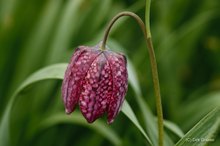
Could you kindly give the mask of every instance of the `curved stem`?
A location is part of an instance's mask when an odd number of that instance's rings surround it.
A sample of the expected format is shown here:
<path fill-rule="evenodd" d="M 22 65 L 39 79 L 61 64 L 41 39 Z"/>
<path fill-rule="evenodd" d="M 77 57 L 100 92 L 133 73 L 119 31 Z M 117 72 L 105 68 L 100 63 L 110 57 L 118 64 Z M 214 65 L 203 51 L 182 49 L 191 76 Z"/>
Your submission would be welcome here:
<path fill-rule="evenodd" d="M 105 34 L 102 42 L 101 49 L 104 50 L 105 50 L 106 42 L 110 31 L 113 25 L 120 17 L 125 16 L 129 16 L 133 18 L 137 21 L 141 28 L 143 33 L 144 33 L 145 38 L 147 38 L 147 35 L 144 23 L 143 22 L 139 16 L 132 12 L 126 11 L 119 13 L 115 16 L 114 16 L 110 22 L 109 23 L 105 32 Z"/>
<path fill-rule="evenodd" d="M 163 115 L 161 99 L 160 91 L 160 87 L 158 75 L 156 59 L 153 46 L 152 39 L 151 40 L 150 30 L 146 30 L 145 25 L 139 16 L 134 13 L 126 11 L 118 14 L 112 19 L 107 27 L 102 43 L 101 48 L 103 50 L 105 50 L 106 42 L 110 31 L 113 25 L 117 20 L 123 16 L 129 16 L 135 19 L 139 25 L 144 35 L 148 50 L 149 54 L 150 61 L 152 73 L 153 82 L 154 86 L 154 90 L 156 98 L 156 104 L 158 120 L 158 128 L 159 140 L 158 142 L 159 146 L 163 146 Z M 147 28 L 149 28 L 149 23 L 148 26 Z M 147 33 L 148 31 L 149 33 Z"/>

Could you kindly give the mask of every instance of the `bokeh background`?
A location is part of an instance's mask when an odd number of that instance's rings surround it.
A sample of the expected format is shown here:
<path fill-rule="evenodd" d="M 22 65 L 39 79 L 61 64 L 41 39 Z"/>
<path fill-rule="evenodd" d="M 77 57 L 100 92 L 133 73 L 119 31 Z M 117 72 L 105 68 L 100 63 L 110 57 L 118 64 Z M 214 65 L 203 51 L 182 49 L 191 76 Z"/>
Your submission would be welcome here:
<path fill-rule="evenodd" d="M 153 0 L 151 8 L 151 29 L 158 65 L 159 74 L 164 113 L 164 118 L 177 124 L 185 133 L 215 106 L 220 106 L 220 0 Z M 128 10 L 137 13 L 144 21 L 145 5 L 145 0 L 102 0 L 0 0 L 0 117 L 1 117 L 12 94 L 19 85 L 32 73 L 43 67 L 53 64 L 63 62 L 69 62 L 70 57 L 75 47 L 79 45 L 95 45 L 102 40 L 105 27 L 111 18 L 120 11 Z M 60 91 L 61 85 L 61 81 L 43 81 L 23 91 L 13 108 L 11 121 L 12 145 L 28 145 L 37 146 L 41 145 L 50 146 L 62 146 L 66 145 L 83 146 L 113 145 L 113 143 L 104 137 L 96 130 L 84 125 L 75 123 L 62 122 L 55 124 L 51 124 L 42 130 L 34 130 L 42 120 L 53 114 L 60 113 L 64 113 L 64 108 L 62 103 Z M 144 104 L 148 105 L 151 111 L 155 114 L 155 101 L 153 91 L 149 59 L 144 39 L 139 27 L 134 20 L 123 18 L 114 26 L 110 34 L 110 38 L 107 43 L 113 50 L 119 48 L 127 55 L 137 74 L 141 92 L 142 92 L 145 102 Z M 129 146 L 138 145 L 146 145 L 145 141 L 141 134 L 125 116 L 121 113 L 110 127 L 119 137 L 123 145 Z M 144 123 L 143 117 L 136 99 L 135 94 L 130 85 L 126 98 L 133 109 L 140 122 Z M 218 135 L 210 145 L 220 145 L 220 139 Z M 167 131 L 174 142 L 178 141 L 178 138 Z M 98 121 L 104 121 L 107 119 L 103 118 Z"/>

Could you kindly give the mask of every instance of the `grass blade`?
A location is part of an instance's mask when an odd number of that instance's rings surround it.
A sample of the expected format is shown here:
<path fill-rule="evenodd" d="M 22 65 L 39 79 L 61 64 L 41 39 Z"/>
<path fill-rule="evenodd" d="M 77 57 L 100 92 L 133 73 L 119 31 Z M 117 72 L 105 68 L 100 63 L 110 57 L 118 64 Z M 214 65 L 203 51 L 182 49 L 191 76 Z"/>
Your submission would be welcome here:
<path fill-rule="evenodd" d="M 103 121 L 98 120 L 92 124 L 88 124 L 80 113 L 75 111 L 73 115 L 71 116 L 67 116 L 66 114 L 62 113 L 57 113 L 53 115 L 51 115 L 40 123 L 37 128 L 38 132 L 61 123 L 79 125 L 84 126 L 93 130 L 97 132 L 101 135 L 106 138 L 115 145 L 120 145 L 121 142 L 119 137 L 117 135 L 112 129 L 102 122 Z"/>
<path fill-rule="evenodd" d="M 80 7 L 84 4 L 82 3 L 86 1 L 84 0 L 70 0 L 72 1 L 67 1 L 67 2 L 63 10 L 62 16 L 56 29 L 53 40 L 50 47 L 48 51 L 49 51 L 47 63 L 49 64 L 53 63 L 57 61 L 61 58 L 60 53 L 61 55 L 65 48 L 66 49 L 67 49 L 69 44 L 71 41 L 71 36 L 76 32 L 76 28 L 77 30 L 79 24 L 77 22 L 81 15 L 82 18 L 82 12 L 80 11 Z M 59 58 L 57 57 L 60 56 Z"/>
<path fill-rule="evenodd" d="M 209 113 L 201 120 L 187 133 L 186 134 L 182 139 L 180 139 L 176 145 L 177 146 L 202 146 L 206 145 L 208 141 L 214 141 L 213 137 L 214 133 L 218 130 L 220 123 L 220 112 L 219 108 L 216 108 Z"/>
<path fill-rule="evenodd" d="M 184 135 L 183 131 L 174 123 L 170 121 L 166 120 L 164 120 L 164 124 L 165 128 L 166 128 L 176 135 L 180 138 L 182 138 Z"/>
<path fill-rule="evenodd" d="M 39 81 L 51 79 L 63 79 L 65 70 L 66 70 L 67 64 L 56 64 L 44 68 L 38 71 L 33 74 L 23 82 L 15 92 L 10 100 L 4 113 L 3 117 L 1 121 L 0 130 L 0 145 L 9 146 L 10 144 L 10 114 L 13 106 L 15 102 L 16 98 L 19 93 L 20 92 L 28 86 Z M 144 131 L 142 127 L 140 125 L 134 113 L 129 104 L 125 101 L 125 102 L 122 109 L 123 112 L 132 122 L 140 131 L 144 136 L 149 143 L 151 144 L 151 142 L 147 135 Z"/>
<path fill-rule="evenodd" d="M 127 101 L 124 101 L 124 103 L 122 107 L 122 111 L 132 122 L 139 130 L 143 135 L 149 144 L 152 145 L 152 143 L 148 136 L 145 132 L 144 130 L 139 123 L 133 111 Z"/>
<path fill-rule="evenodd" d="M 51 79 L 63 79 L 65 70 L 66 70 L 67 64 L 56 64 L 42 69 L 32 75 L 23 82 L 15 92 L 12 97 L 11 97 L 9 102 L 4 113 L 3 114 L 0 125 L 0 146 L 10 146 L 10 117 L 11 111 L 15 102 L 16 98 L 20 91 L 21 91 L 28 86 L 34 83 L 42 80 Z"/>
<path fill-rule="evenodd" d="M 210 111 L 216 107 L 220 107 L 220 92 L 219 91 L 215 92 L 212 92 L 202 96 L 203 97 L 196 96 L 199 97 L 192 101 L 188 101 L 182 105 L 186 105 L 184 106 L 180 106 L 178 110 L 182 114 L 178 116 L 179 122 L 178 120 L 179 125 L 182 121 L 183 122 L 182 127 L 184 129 L 188 129 L 194 125 L 195 123 L 195 121 L 199 121 L 202 117 L 206 115 L 206 113 Z M 202 108 L 198 108 L 198 104 L 200 107 L 204 107 Z M 190 119 L 187 117 L 191 117 Z"/>

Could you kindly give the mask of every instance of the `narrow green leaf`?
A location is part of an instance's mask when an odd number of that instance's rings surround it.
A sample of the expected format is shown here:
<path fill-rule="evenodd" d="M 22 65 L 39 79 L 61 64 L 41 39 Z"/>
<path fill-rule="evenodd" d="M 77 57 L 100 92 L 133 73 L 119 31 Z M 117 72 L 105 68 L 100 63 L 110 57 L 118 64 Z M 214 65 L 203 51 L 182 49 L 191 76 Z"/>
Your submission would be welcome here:
<path fill-rule="evenodd" d="M 64 113 L 57 113 L 53 115 L 51 115 L 44 120 L 38 125 L 36 129 L 38 132 L 46 129 L 50 127 L 54 126 L 58 124 L 64 123 L 78 125 L 84 126 L 89 128 L 93 130 L 98 132 L 98 133 L 106 138 L 115 145 L 120 145 L 121 142 L 120 139 L 115 132 L 104 123 L 102 121 L 98 120 L 96 121 L 92 124 L 88 124 L 83 117 L 79 112 L 75 111 L 73 115 L 72 116 L 68 116 Z"/>
<path fill-rule="evenodd" d="M 166 128 L 172 132 L 180 138 L 182 138 L 184 135 L 183 131 L 174 123 L 170 121 L 166 120 L 164 120 L 164 124 L 165 128 Z"/>
<path fill-rule="evenodd" d="M 71 1 L 67 1 L 65 5 L 61 14 L 61 17 L 58 23 L 54 37 L 52 40 L 51 46 L 49 48 L 48 60 L 48 64 L 53 63 L 60 59 L 61 57 L 61 55 L 64 50 L 64 49 L 68 48 L 68 46 L 71 41 L 71 37 L 75 32 L 77 29 L 79 25 L 77 22 L 82 15 L 83 12 L 82 12 L 80 8 L 83 4 L 86 1 L 84 0 L 69 0 Z"/>
<path fill-rule="evenodd" d="M 56 64 L 44 68 L 40 70 L 33 74 L 23 82 L 15 92 L 10 100 L 4 113 L 3 117 L 1 121 L 0 130 L 0 145 L 2 145 L 6 146 L 10 145 L 10 114 L 12 109 L 15 102 L 16 97 L 19 93 L 21 91 L 27 87 L 28 86 L 39 81 L 51 79 L 63 79 L 65 70 L 66 70 L 67 64 Z M 141 132 L 149 143 L 151 144 L 151 142 L 147 135 L 142 128 L 137 120 L 137 119 L 129 104 L 125 101 L 124 105 L 123 106 L 122 111 L 133 123 Z"/>
<path fill-rule="evenodd" d="M 20 86 L 16 91 L 14 96 L 15 96 L 22 90 L 28 86 L 34 83 L 42 80 L 55 79 L 63 79 L 65 71 L 67 67 L 67 64 L 65 63 L 60 63 L 62 64 L 57 64 L 46 67 L 38 71 L 33 74 L 23 82 Z"/>
<path fill-rule="evenodd" d="M 95 33 L 100 27 L 100 26 L 105 20 L 108 15 L 109 10 L 112 8 L 112 1 L 110 0 L 105 0 L 105 2 L 104 0 L 101 4 L 100 1 L 95 2 L 98 3 L 93 7 L 92 11 L 92 15 L 90 11 L 90 15 L 87 16 L 92 18 L 89 19 L 92 19 L 88 22 L 90 22 L 90 26 L 89 28 L 91 32 Z M 101 12 L 103 13 L 100 13 Z"/>
<path fill-rule="evenodd" d="M 209 113 L 201 120 L 181 139 L 177 142 L 176 146 L 203 146 L 207 144 L 209 142 L 214 141 L 214 133 L 218 130 L 220 123 L 220 109 L 218 108 L 216 108 Z"/>
<path fill-rule="evenodd" d="M 161 50 L 158 53 L 158 62 L 164 58 L 167 58 L 165 57 L 170 56 L 171 52 L 173 54 L 177 52 L 180 52 L 180 50 L 174 49 L 176 45 L 179 46 L 181 42 L 185 42 L 184 39 L 184 38 L 188 39 L 188 38 L 194 31 L 198 33 L 202 30 L 197 28 L 201 28 L 199 27 L 203 26 L 203 30 L 206 23 L 217 16 L 216 10 L 210 10 L 199 14 L 184 24 L 176 30 L 170 34 L 166 36 L 164 40 L 160 43 L 157 50 Z M 196 40 L 196 38 L 192 39 L 195 40 Z M 172 49 L 172 51 L 169 50 Z M 185 49 L 187 48 L 182 48 Z M 191 44 L 190 46 L 192 46 Z"/>
<path fill-rule="evenodd" d="M 182 104 L 186 106 L 180 106 L 178 110 L 181 114 L 182 112 L 181 116 L 178 117 L 179 121 L 180 122 L 178 123 L 183 122 L 182 127 L 185 129 L 189 129 L 193 125 L 195 124 L 194 121 L 199 121 L 205 114 L 211 110 L 216 107 L 220 107 L 220 93 L 219 91 L 217 92 L 212 92 L 205 95 L 201 97 L 198 97 L 194 100 L 188 101 L 185 103 Z M 198 108 L 198 105 L 201 105 L 199 106 L 204 108 Z M 187 117 L 191 117 L 190 119 Z"/>
<path fill-rule="evenodd" d="M 40 70 L 32 75 L 23 82 L 15 92 L 12 97 L 11 97 L 9 102 L 4 113 L 3 114 L 0 125 L 0 146 L 10 146 L 10 117 L 11 111 L 15 102 L 16 98 L 16 97 L 19 93 L 22 90 L 28 86 L 34 83 L 42 80 L 53 79 L 63 79 L 65 70 L 66 70 L 67 64 L 55 64 L 57 65 L 52 65 L 48 67 L 46 67 Z"/>
<path fill-rule="evenodd" d="M 152 143 L 148 136 L 147 135 L 144 130 L 139 123 L 133 111 L 127 101 L 125 100 L 123 105 L 122 107 L 122 111 L 133 123 L 140 131 L 143 135 L 147 141 L 148 143 L 152 145 Z"/>
<path fill-rule="evenodd" d="M 43 64 L 44 59 L 40 60 L 37 58 L 43 57 L 45 53 L 46 44 L 48 43 L 48 38 L 52 37 L 51 36 L 51 33 L 53 29 L 53 26 L 56 21 L 56 17 L 59 12 L 59 10 L 62 5 L 62 1 L 59 1 L 49 0 L 46 4 L 44 8 L 40 18 L 36 26 L 26 42 L 23 48 L 15 67 L 16 77 L 13 83 L 12 87 L 16 86 L 21 81 L 31 72 L 39 68 L 39 64 Z"/>

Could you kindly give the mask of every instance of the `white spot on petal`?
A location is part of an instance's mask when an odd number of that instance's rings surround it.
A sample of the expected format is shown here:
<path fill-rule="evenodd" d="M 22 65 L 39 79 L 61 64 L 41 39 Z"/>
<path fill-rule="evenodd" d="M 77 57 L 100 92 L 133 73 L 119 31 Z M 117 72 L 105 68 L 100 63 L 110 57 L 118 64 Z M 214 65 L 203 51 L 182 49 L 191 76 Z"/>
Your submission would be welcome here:
<path fill-rule="evenodd" d="M 85 101 L 81 101 L 81 105 L 84 106 L 86 106 L 87 105 Z"/>

